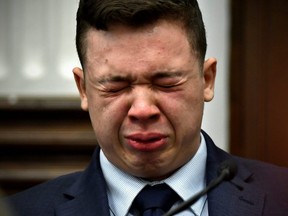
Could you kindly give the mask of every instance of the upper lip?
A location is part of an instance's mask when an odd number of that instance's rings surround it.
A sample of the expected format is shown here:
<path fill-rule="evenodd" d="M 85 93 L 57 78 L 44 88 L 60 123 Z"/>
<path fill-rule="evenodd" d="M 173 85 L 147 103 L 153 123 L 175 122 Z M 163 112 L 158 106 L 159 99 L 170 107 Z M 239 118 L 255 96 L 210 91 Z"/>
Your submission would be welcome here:
<path fill-rule="evenodd" d="M 160 139 L 165 138 L 168 136 L 161 133 L 157 133 L 153 132 L 154 133 L 135 133 L 125 136 L 125 138 L 138 141 L 147 141 L 155 139 Z"/>

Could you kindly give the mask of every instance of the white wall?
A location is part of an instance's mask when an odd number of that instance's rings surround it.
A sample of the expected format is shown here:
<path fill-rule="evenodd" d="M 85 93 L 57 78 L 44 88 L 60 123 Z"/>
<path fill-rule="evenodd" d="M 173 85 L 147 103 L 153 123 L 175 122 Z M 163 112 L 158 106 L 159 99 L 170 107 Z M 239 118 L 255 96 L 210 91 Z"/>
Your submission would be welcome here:
<path fill-rule="evenodd" d="M 0 0 L 0 97 L 3 96 L 15 99 L 22 96 L 69 96 L 78 95 L 74 82 L 72 73 L 72 69 L 78 62 L 74 40 L 75 36 L 75 28 L 76 20 L 75 16 L 79 0 Z"/>
<path fill-rule="evenodd" d="M 78 96 L 71 71 L 74 65 L 79 65 L 74 42 L 75 32 L 75 15 L 77 8 L 78 0 L 0 0 L 0 97 L 4 97 L 11 98 L 14 102 L 17 97 L 26 96 Z M 216 84 L 216 94 L 213 101 L 206 104 L 203 125 L 203 129 L 207 131 L 212 137 L 218 146 L 227 150 L 228 135 L 227 131 L 228 127 L 228 84 L 229 16 L 229 0 L 199 0 L 207 30 L 208 48 L 207 57 L 215 56 L 218 60 L 218 70 Z"/>
<path fill-rule="evenodd" d="M 228 103 L 229 91 L 228 86 L 229 72 L 228 74 L 229 66 L 229 43 L 230 13 L 229 0 L 199 0 L 199 4 L 202 11 L 203 17 L 206 27 L 208 48 L 206 57 L 214 57 L 218 60 L 217 69 L 215 96 L 212 102 L 206 103 L 202 128 L 210 135 L 216 144 L 218 146 L 223 149 L 228 150 L 228 120 L 229 110 Z"/>

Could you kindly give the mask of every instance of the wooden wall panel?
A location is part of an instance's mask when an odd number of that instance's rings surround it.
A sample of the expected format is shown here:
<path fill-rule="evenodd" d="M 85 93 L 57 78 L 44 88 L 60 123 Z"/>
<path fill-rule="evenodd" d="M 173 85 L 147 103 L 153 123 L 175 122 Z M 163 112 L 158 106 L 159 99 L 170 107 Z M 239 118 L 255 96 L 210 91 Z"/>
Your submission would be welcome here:
<path fill-rule="evenodd" d="M 253 1 L 245 0 L 232 0 L 232 31 L 231 60 L 230 87 L 231 116 L 230 129 L 230 148 L 232 153 L 249 158 L 257 159 L 285 166 L 288 166 L 288 161 L 287 157 L 288 149 L 288 99 L 287 95 L 288 89 L 288 74 L 286 65 L 288 50 L 288 27 L 287 23 L 288 17 L 288 1 L 284 0 L 277 0 L 273 1 L 265 0 L 257 0 Z"/>
<path fill-rule="evenodd" d="M 11 194 L 27 188 L 31 186 L 67 173 L 69 173 L 84 169 L 89 162 L 94 149 L 97 144 L 95 138 L 89 119 L 88 113 L 81 110 L 78 100 L 52 100 L 48 101 L 40 100 L 30 99 L 20 101 L 13 106 L 2 100 L 0 104 L 0 186 L 6 194 Z"/>

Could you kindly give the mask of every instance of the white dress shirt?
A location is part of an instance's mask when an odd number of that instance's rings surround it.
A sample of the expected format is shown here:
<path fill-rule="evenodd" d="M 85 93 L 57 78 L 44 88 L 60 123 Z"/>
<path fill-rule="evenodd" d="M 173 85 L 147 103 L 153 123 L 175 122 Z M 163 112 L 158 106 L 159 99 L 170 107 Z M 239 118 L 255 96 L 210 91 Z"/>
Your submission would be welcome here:
<path fill-rule="evenodd" d="M 106 181 L 107 185 L 108 203 L 109 201 L 110 212 L 111 216 L 130 216 L 129 210 L 134 199 L 141 190 L 148 184 L 152 185 L 166 182 L 183 200 L 186 200 L 201 190 L 206 186 L 206 180 L 205 175 L 207 152 L 205 140 L 201 133 L 201 142 L 198 150 L 192 159 L 171 176 L 161 181 L 149 182 L 131 175 L 121 170 L 110 163 L 101 150 L 100 153 L 100 162 L 104 177 Z M 187 216 L 208 216 L 208 209 L 207 196 L 203 196 L 193 205 L 189 209 L 176 215 Z"/>

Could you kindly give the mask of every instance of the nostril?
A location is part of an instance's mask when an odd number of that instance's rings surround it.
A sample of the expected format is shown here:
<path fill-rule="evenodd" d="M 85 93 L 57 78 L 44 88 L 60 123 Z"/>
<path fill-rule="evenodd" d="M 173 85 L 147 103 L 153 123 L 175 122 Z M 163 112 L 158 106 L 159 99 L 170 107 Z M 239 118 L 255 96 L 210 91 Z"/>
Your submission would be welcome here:
<path fill-rule="evenodd" d="M 154 120 L 158 120 L 160 115 L 158 114 L 153 114 L 155 115 L 151 115 L 149 119 Z"/>
<path fill-rule="evenodd" d="M 143 121 L 155 121 L 159 119 L 160 117 L 160 115 L 156 114 L 153 115 L 144 117 L 145 116 L 140 116 L 130 115 L 129 117 L 132 122 Z"/>
<path fill-rule="evenodd" d="M 129 117 L 132 122 L 136 122 L 137 120 L 138 119 L 134 116 L 129 116 Z"/>

